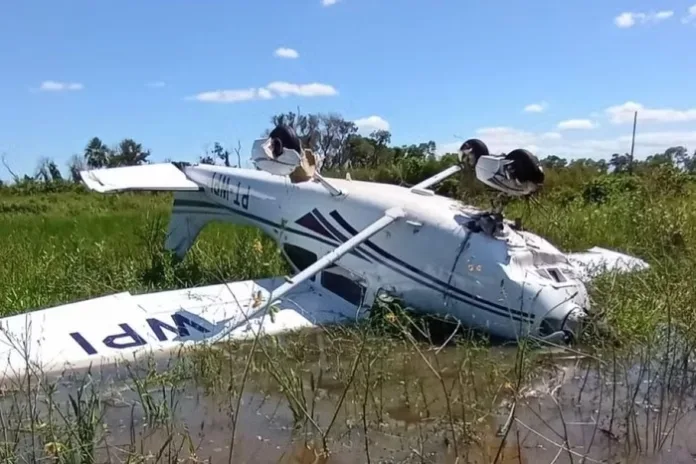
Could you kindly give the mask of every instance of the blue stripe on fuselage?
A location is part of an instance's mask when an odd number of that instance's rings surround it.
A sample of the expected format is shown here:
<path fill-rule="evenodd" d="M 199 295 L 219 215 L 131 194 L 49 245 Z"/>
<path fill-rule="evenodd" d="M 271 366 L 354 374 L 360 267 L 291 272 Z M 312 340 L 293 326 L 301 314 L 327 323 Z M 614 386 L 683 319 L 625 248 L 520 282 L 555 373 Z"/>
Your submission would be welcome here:
<path fill-rule="evenodd" d="M 367 240 L 359 247 L 366 246 L 382 257 L 382 259 L 363 249 L 360 251 L 367 257 L 391 269 L 401 275 L 429 288 L 434 291 L 441 293 L 461 302 L 468 304 L 501 317 L 509 317 L 522 323 L 523 319 L 534 319 L 535 314 L 529 314 L 487 301 L 463 291 L 425 273 L 383 250 Z M 317 216 L 318 220 L 343 242 L 347 241 L 347 237 L 340 233 L 318 210 L 314 208 L 313 213 Z M 352 235 L 356 235 L 357 231 L 351 226 L 334 210 L 330 215 L 348 232 Z M 408 274 L 397 266 L 404 267 L 419 277 Z M 446 289 L 437 288 L 438 285 Z M 486 307 L 485 305 L 492 306 L 492 308 Z"/>
<path fill-rule="evenodd" d="M 350 254 L 367 261 L 373 260 L 401 275 L 432 290 L 459 301 L 473 306 L 490 313 L 503 317 L 508 317 L 519 322 L 529 322 L 524 319 L 534 319 L 534 316 L 493 303 L 471 295 L 426 274 L 379 248 L 368 240 L 357 248 L 366 245 L 385 258 L 381 259 L 366 250 L 352 250 Z M 289 228 L 250 213 L 232 208 L 228 206 L 206 201 L 176 199 L 173 205 L 182 207 L 222 209 L 274 228 L 315 240 L 329 246 L 336 247 L 342 242 L 346 242 L 346 237 L 327 221 L 316 208 L 312 211 L 320 222 L 339 238 L 338 243 L 293 228 Z M 348 232 L 355 235 L 355 230 L 334 210 L 330 215 Z M 422 277 L 411 275 L 398 268 L 397 264 L 410 270 Z M 436 283 L 445 288 L 446 289 L 437 288 Z M 338 215 L 340 220 L 334 217 Z M 493 306 L 491 308 L 484 305 Z"/>
<path fill-rule="evenodd" d="M 462 290 L 432 276 L 394 256 L 383 249 L 377 246 L 369 240 L 367 240 L 361 244 L 367 247 L 385 259 L 395 264 L 407 269 L 425 279 L 430 281 L 434 284 L 444 287 L 450 292 L 461 295 L 462 297 L 473 300 L 469 303 L 479 307 L 473 303 L 476 302 L 495 307 L 497 311 L 492 310 L 488 308 L 481 308 L 491 312 L 505 311 L 505 315 L 514 315 L 523 318 L 535 319 L 535 315 L 512 309 L 502 305 L 484 300 L 477 296 Z M 329 215 L 352 236 L 358 233 L 335 209 Z M 368 256 L 377 261 L 376 257 L 363 251 Z M 454 297 L 461 301 L 468 302 L 461 299 Z"/>

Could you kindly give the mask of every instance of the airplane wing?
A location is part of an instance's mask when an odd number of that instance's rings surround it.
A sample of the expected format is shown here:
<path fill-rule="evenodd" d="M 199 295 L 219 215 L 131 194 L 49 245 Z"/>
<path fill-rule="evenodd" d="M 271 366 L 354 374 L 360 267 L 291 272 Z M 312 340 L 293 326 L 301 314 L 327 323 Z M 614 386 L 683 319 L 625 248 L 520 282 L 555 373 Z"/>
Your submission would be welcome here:
<path fill-rule="evenodd" d="M 27 372 L 56 373 L 67 370 L 95 367 L 153 352 L 165 353 L 190 345 L 253 337 L 261 330 L 267 335 L 355 318 L 359 308 L 315 284 L 310 284 L 307 280 L 333 263 L 357 246 L 404 215 L 402 209 L 394 209 L 366 227 L 362 231 L 304 270 L 279 285 L 280 278 L 244 281 L 198 288 L 136 295 L 125 292 L 0 319 L 0 377 L 18 377 Z M 275 308 L 271 316 L 266 313 L 271 304 Z"/>
<path fill-rule="evenodd" d="M 649 268 L 649 264 L 643 260 L 626 254 L 599 247 L 593 247 L 584 252 L 570 253 L 566 255 L 571 263 L 580 271 L 580 279 L 588 281 L 606 272 L 632 272 Z"/>
<path fill-rule="evenodd" d="M 242 339 L 254 336 L 260 328 L 266 335 L 339 322 L 356 317 L 357 307 L 317 285 L 299 284 L 277 302 L 277 312 L 262 319 L 256 312 L 274 288 L 284 281 L 281 277 L 138 295 L 119 293 L 0 319 L 0 378 L 18 378 L 27 373 L 59 374 L 64 371 L 106 365 L 121 359 L 131 359 L 151 353 L 166 353 L 188 346 L 219 339 L 223 333 L 230 339 Z"/>
<path fill-rule="evenodd" d="M 171 163 L 157 163 L 153 164 L 121 167 L 88 170 L 80 172 L 82 179 L 88 188 L 101 193 L 125 191 L 199 191 L 199 185 L 188 179 L 184 173 Z"/>

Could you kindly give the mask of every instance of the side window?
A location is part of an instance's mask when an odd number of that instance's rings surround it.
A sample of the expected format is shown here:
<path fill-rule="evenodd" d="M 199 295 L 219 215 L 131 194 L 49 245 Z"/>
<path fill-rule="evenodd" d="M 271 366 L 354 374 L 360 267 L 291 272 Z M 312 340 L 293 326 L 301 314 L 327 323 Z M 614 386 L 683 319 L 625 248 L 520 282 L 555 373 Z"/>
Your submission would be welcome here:
<path fill-rule="evenodd" d="M 287 257 L 295 267 L 301 271 L 305 269 L 316 262 L 318 258 L 317 255 L 303 248 L 286 243 L 282 246 Z"/>
<path fill-rule="evenodd" d="M 361 304 L 365 291 L 364 287 L 346 276 L 335 272 L 340 268 L 335 267 L 330 270 L 324 270 L 321 274 L 321 283 L 323 287 L 347 301 L 357 306 Z"/>

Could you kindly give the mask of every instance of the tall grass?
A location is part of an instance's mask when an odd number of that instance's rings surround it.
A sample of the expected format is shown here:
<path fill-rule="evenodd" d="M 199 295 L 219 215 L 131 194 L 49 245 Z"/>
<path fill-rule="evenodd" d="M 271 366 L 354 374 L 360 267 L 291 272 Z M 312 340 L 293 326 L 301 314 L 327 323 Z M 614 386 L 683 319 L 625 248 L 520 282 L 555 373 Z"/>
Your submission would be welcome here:
<path fill-rule="evenodd" d="M 95 376 L 87 375 L 84 384 L 61 398 L 59 385 L 33 379 L 10 387 L 0 400 L 0 458 L 5 462 L 37 461 L 42 456 L 57 462 L 104 462 L 107 456 L 134 460 L 203 457 L 222 453 L 231 462 L 251 453 L 250 427 L 262 437 L 265 429 L 254 426 L 252 404 L 301 443 L 293 458 L 320 461 L 333 452 L 365 463 L 390 458 L 424 462 L 510 462 L 539 462 L 547 456 L 532 445 L 541 444 L 550 453 L 548 461 L 593 462 L 609 457 L 657 454 L 678 445 L 682 420 L 690 413 L 695 377 L 692 362 L 696 339 L 696 292 L 692 283 L 696 270 L 696 220 L 694 183 L 676 173 L 658 171 L 642 177 L 593 178 L 576 190 L 557 189 L 533 203 L 517 202 L 508 207 L 508 217 L 521 217 L 524 225 L 567 251 L 602 246 L 635 254 L 649 261 L 652 269 L 638 274 L 602 277 L 592 284 L 593 322 L 577 346 L 564 349 L 565 363 L 524 343 L 508 349 L 497 347 L 456 325 L 418 318 L 395 302 L 381 299 L 370 320 L 356 325 L 258 339 L 256 344 L 231 343 L 178 356 L 164 371 L 149 364 L 128 369 L 129 398 L 118 409 L 130 411 L 124 433 L 116 433 L 109 422 L 115 408 Z M 0 312 L 5 315 L 119 291 L 143 292 L 286 274 L 289 270 L 272 242 L 254 229 L 212 225 L 205 229 L 191 253 L 180 263 L 172 262 L 162 248 L 171 199 L 165 194 L 99 196 L 69 189 L 59 192 L 0 196 Z M 229 432 L 219 452 L 196 433 L 214 434 L 214 426 L 195 424 L 190 395 L 213 400 Z M 283 441 L 276 438 L 255 462 L 291 458 L 278 450 Z"/>

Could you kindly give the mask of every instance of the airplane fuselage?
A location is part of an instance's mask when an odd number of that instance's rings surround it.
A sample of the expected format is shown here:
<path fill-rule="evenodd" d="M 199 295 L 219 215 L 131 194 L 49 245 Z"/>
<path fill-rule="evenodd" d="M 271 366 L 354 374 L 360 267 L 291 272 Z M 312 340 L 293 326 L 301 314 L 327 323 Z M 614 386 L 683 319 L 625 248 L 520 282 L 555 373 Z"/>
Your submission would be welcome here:
<path fill-rule="evenodd" d="M 392 185 L 339 179 L 326 179 L 343 193 L 335 196 L 318 182 L 292 183 L 287 177 L 277 176 L 259 170 L 197 165 L 182 168 L 187 177 L 202 187 L 198 192 L 176 192 L 167 246 L 182 256 L 192 245 L 201 229 L 212 220 L 251 225 L 259 228 L 275 240 L 297 272 L 332 250 L 384 215 L 385 210 L 400 206 L 407 216 L 383 229 L 316 277 L 323 287 L 356 304 L 370 304 L 378 291 L 385 291 L 403 300 L 407 305 L 428 313 L 453 315 L 466 325 L 483 329 L 495 336 L 509 338 L 530 334 L 545 335 L 570 327 L 574 315 L 584 312 L 589 306 L 585 288 L 562 253 L 545 240 L 533 234 L 514 230 L 506 223 L 496 236 L 482 232 L 477 226 L 481 211 L 426 190 L 420 191 Z"/>

